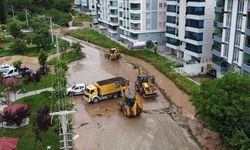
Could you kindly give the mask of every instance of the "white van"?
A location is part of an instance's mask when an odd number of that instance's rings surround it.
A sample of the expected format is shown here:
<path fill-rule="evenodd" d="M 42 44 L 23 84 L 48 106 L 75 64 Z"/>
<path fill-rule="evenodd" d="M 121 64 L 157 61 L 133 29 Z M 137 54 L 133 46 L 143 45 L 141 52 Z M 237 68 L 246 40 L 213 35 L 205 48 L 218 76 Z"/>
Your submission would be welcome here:
<path fill-rule="evenodd" d="M 13 67 L 14 68 L 11 68 L 7 71 L 3 73 L 3 77 L 5 78 L 12 77 L 16 77 L 21 76 L 21 75 L 18 69 L 17 69 Z"/>

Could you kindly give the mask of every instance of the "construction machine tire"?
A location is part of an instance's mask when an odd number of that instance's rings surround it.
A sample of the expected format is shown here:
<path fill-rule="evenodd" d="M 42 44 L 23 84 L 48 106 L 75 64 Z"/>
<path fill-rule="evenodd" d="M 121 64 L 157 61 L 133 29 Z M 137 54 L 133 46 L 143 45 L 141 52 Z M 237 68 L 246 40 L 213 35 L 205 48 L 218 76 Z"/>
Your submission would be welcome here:
<path fill-rule="evenodd" d="M 122 102 L 118 102 L 118 107 L 119 111 L 122 111 L 123 109 L 123 103 Z"/>
<path fill-rule="evenodd" d="M 94 103 L 98 103 L 99 102 L 99 98 L 95 97 L 93 100 Z"/>
<path fill-rule="evenodd" d="M 123 114 L 128 117 L 130 117 L 128 113 L 127 113 L 129 109 L 129 107 L 125 105 L 123 108 Z"/>

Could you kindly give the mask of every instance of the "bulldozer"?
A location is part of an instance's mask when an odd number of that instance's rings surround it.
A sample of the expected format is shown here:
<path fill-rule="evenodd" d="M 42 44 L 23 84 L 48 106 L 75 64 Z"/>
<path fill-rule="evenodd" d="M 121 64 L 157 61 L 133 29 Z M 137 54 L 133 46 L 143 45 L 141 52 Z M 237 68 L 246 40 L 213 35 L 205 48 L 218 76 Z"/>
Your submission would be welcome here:
<path fill-rule="evenodd" d="M 135 117 L 141 114 L 142 110 L 143 112 L 142 102 L 139 96 L 139 95 L 131 93 L 128 87 L 121 89 L 121 91 L 123 96 L 123 100 L 122 101 L 118 103 L 118 107 L 119 109 L 125 116 L 130 117 Z M 128 91 L 128 94 L 126 94 L 126 91 Z"/>
<path fill-rule="evenodd" d="M 120 59 L 121 55 L 120 54 L 120 49 L 118 48 L 111 48 L 109 53 L 107 53 L 106 52 L 105 57 L 111 60 L 116 60 Z"/>
<path fill-rule="evenodd" d="M 137 79 L 135 83 L 135 90 L 141 95 L 145 98 L 150 98 L 157 97 L 158 95 L 152 87 L 150 83 L 153 83 L 154 82 L 154 78 L 151 76 L 146 75 L 143 69 L 141 68 L 139 68 L 139 73 L 137 77 Z"/>

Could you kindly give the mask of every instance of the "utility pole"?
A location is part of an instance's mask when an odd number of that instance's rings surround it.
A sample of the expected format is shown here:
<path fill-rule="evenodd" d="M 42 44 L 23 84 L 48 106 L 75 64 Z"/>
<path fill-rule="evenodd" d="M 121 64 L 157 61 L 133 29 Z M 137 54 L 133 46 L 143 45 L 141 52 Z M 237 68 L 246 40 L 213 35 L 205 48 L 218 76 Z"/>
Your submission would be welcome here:
<path fill-rule="evenodd" d="M 56 34 L 55 33 L 56 37 L 56 43 L 57 53 L 58 57 L 57 55 L 59 61 L 60 57 L 59 48 L 58 35 Z"/>
<path fill-rule="evenodd" d="M 54 39 L 53 26 L 52 17 L 49 17 L 50 24 L 50 28 L 51 32 L 52 43 L 54 43 Z"/>
<path fill-rule="evenodd" d="M 75 113 L 75 111 L 60 111 L 58 112 L 54 112 L 49 114 L 52 116 L 52 119 L 54 115 L 58 115 L 60 118 L 61 125 L 62 129 L 62 134 L 60 135 L 63 135 L 63 143 L 64 147 L 60 149 L 68 150 L 73 148 L 71 147 L 73 146 L 69 146 L 68 142 L 73 141 L 68 139 L 68 134 L 70 134 L 66 131 L 68 130 L 67 125 L 68 125 L 67 118 L 66 116 L 70 114 Z"/>
<path fill-rule="evenodd" d="M 15 19 L 14 10 L 13 3 L 11 9 L 12 7 L 12 13 L 13 19 Z"/>
<path fill-rule="evenodd" d="M 28 30 L 29 28 L 28 15 L 27 9 L 25 9 L 26 16 L 26 20 L 27 28 Z"/>

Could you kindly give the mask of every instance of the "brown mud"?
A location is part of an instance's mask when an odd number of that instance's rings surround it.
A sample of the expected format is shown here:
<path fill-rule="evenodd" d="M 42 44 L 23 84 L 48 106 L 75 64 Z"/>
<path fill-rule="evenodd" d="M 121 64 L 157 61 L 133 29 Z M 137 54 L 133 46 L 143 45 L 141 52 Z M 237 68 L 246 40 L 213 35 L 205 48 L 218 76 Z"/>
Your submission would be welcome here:
<path fill-rule="evenodd" d="M 178 125 L 167 112 L 159 113 L 149 113 L 158 110 L 163 110 L 169 108 L 170 106 L 169 102 L 165 100 L 165 98 L 157 88 L 158 98 L 146 99 L 142 98 L 144 112 L 139 116 L 135 118 L 128 118 L 118 111 L 118 103 L 122 99 L 112 99 L 103 101 L 96 104 L 89 104 L 82 100 L 81 96 L 74 97 L 70 98 L 75 105 L 76 112 L 74 118 L 74 132 L 79 135 L 79 138 L 74 141 L 74 148 L 77 150 L 123 150 L 140 150 L 149 149 L 166 150 L 184 149 L 188 150 L 190 149 L 195 150 L 200 148 L 194 141 L 186 129 Z M 85 52 L 87 56 L 85 59 L 69 64 L 68 77 L 69 84 L 72 84 L 81 82 L 88 84 L 104 79 L 115 76 L 122 76 L 130 80 L 130 88 L 133 93 L 134 84 L 138 71 L 130 64 L 123 60 L 120 60 L 116 62 L 111 61 L 104 58 L 104 53 L 92 47 L 85 45 Z"/>

